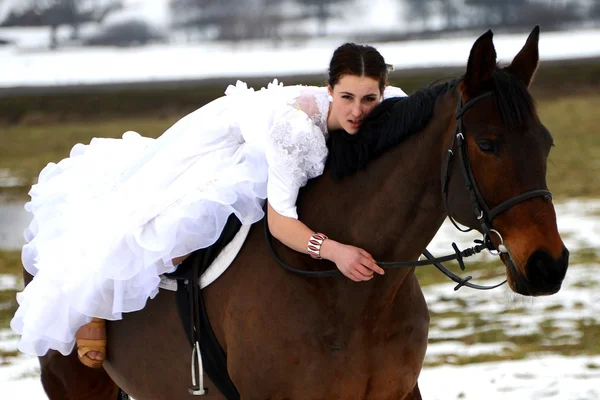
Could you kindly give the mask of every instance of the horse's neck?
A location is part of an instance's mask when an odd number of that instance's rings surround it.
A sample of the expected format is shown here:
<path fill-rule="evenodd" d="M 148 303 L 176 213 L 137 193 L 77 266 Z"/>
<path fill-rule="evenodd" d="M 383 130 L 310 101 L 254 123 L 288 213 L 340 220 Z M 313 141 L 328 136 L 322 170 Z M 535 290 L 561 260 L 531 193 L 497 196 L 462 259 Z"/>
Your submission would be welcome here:
<path fill-rule="evenodd" d="M 346 224 L 338 232 L 344 236 L 348 235 L 349 242 L 365 247 L 380 261 L 417 258 L 438 230 L 446 215 L 442 194 L 442 165 L 445 161 L 446 147 L 446 130 L 453 114 L 452 104 L 440 108 L 425 130 L 412 136 L 371 163 L 365 170 L 342 182 L 338 192 L 348 193 L 350 201 L 338 211 L 345 215 Z"/>
<path fill-rule="evenodd" d="M 446 138 L 445 134 L 453 114 L 453 104 L 451 100 L 443 99 L 447 104 L 438 108 L 437 113 L 424 131 L 412 136 L 374 161 L 363 171 L 337 184 L 333 191 L 329 185 L 329 199 L 332 209 L 328 211 L 331 227 L 331 237 L 343 243 L 350 243 L 369 251 L 377 261 L 416 260 L 440 227 L 446 215 L 442 194 L 441 182 L 442 164 L 444 160 Z M 411 270 L 405 269 L 388 270 L 376 288 L 357 285 L 346 286 L 342 280 L 340 287 L 333 291 L 334 296 L 340 296 L 340 305 L 344 302 L 344 297 L 352 299 L 351 303 L 358 304 L 368 302 L 370 307 L 376 301 L 387 302 L 396 294 Z M 378 296 L 373 296 L 372 290 L 377 290 Z"/>

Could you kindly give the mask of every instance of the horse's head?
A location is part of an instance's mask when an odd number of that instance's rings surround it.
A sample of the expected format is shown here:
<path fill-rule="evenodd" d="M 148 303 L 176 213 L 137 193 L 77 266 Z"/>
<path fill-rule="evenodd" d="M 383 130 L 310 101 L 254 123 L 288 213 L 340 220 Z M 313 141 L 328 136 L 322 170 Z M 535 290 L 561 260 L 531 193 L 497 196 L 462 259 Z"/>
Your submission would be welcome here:
<path fill-rule="evenodd" d="M 540 27 L 536 27 L 510 65 L 502 69 L 498 68 L 491 30 L 484 34 L 473 45 L 465 74 L 458 88 L 459 98 L 455 123 L 451 124 L 452 137 L 448 144 L 455 156 L 448 171 L 449 182 L 447 194 L 449 214 L 458 221 L 485 234 L 502 253 L 501 257 L 507 268 L 508 282 L 515 292 L 526 295 L 543 295 L 556 293 L 560 288 L 568 266 L 568 251 L 562 241 L 557 229 L 555 212 L 546 183 L 546 166 L 553 139 L 538 117 L 533 101 L 528 91 L 539 61 L 538 43 Z"/>

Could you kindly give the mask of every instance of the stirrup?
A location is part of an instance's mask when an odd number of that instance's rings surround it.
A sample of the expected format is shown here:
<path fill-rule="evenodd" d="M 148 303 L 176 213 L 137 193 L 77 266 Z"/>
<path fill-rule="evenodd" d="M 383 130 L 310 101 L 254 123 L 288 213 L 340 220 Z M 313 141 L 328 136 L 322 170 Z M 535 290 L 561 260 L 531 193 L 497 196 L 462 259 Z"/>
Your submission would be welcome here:
<path fill-rule="evenodd" d="M 194 396 L 202 396 L 207 395 L 208 389 L 204 388 L 203 369 L 202 359 L 200 349 L 199 343 L 196 341 L 193 347 L 191 364 L 192 380 L 192 385 L 188 389 L 189 393 Z"/>

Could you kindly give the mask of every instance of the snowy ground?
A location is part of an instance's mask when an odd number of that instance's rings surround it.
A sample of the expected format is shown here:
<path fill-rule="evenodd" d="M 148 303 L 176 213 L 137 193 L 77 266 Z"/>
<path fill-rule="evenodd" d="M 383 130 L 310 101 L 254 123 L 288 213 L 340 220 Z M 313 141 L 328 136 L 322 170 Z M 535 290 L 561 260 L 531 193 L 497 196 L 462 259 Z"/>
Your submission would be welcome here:
<path fill-rule="evenodd" d="M 424 291 L 432 316 L 429 347 L 426 358 L 426 364 L 419 381 L 424 400 L 464 399 L 469 400 L 503 400 L 508 397 L 512 399 L 600 400 L 600 355 L 560 356 L 556 350 L 563 345 L 585 345 L 587 331 L 584 327 L 597 327 L 600 323 L 600 277 L 597 272 L 599 264 L 571 265 L 561 291 L 553 296 L 533 299 L 515 295 L 506 286 L 484 293 L 463 289 L 455 293 L 451 282 L 424 287 Z M 29 399 L 45 399 L 39 381 L 37 359 L 15 353 L 17 337 L 9 331 L 0 331 L 0 351 L 10 357 L 0 358 L 0 398 L 22 397 Z M 567 246 L 572 252 L 581 249 L 600 249 L 600 200 L 573 200 L 556 205 L 559 228 Z M 429 247 L 432 252 L 439 254 L 447 252 L 449 243 L 455 241 L 460 245 L 468 245 L 475 235 L 459 234 L 447 221 Z M 468 363 L 463 365 L 458 361 L 479 356 L 501 357 L 503 361 Z M 524 338 L 538 338 L 538 350 L 529 353 L 519 342 Z M 2 276 L 0 280 L 0 290 L 14 288 L 18 281 L 14 277 Z M 502 340 L 489 340 L 491 333 Z M 489 284 L 497 281 L 477 281 L 481 284 Z M 545 351 L 539 351 L 540 342 Z"/>
<path fill-rule="evenodd" d="M 36 28 L 14 30 L 0 29 L 0 37 L 22 37 L 25 45 L 0 48 L 0 88 L 12 88 L 34 86 L 75 85 L 163 81 L 189 79 L 267 77 L 280 79 L 285 83 L 285 76 L 300 74 L 324 74 L 334 49 L 341 44 L 340 40 L 328 40 L 324 39 L 285 44 L 277 47 L 264 43 L 230 45 L 205 43 L 193 45 L 178 44 L 156 45 L 140 48 L 65 48 L 55 51 L 50 51 L 42 47 L 48 32 Z M 387 62 L 394 65 L 397 70 L 426 67 L 465 66 L 470 50 L 477 36 L 466 38 L 380 43 L 372 43 L 381 51 Z M 539 58 L 543 61 L 600 56 L 600 30 L 581 30 L 577 31 L 541 33 Z M 499 61 L 508 64 L 525 43 L 526 34 L 496 35 L 494 39 Z"/>
<path fill-rule="evenodd" d="M 527 400 L 591 400 L 600 399 L 600 356 L 566 358 L 552 355 L 536 356 L 528 360 L 508 362 L 476 364 L 459 367 L 446 366 L 424 369 L 419 380 L 422 395 L 425 400 L 504 400 L 508 399 Z"/>
<path fill-rule="evenodd" d="M 473 400 L 530 399 L 595 400 L 600 399 L 600 355 L 562 356 L 558 354 L 563 345 L 583 346 L 589 331 L 582 327 L 597 326 L 600 322 L 600 282 L 598 278 L 598 264 L 571 266 L 560 292 L 553 296 L 533 299 L 515 295 L 506 287 L 485 293 L 464 290 L 453 292 L 452 285 L 446 284 L 425 287 L 424 291 L 432 317 L 429 345 L 425 362 L 438 367 L 425 367 L 419 381 L 424 399 L 431 400 L 463 399 Z M 477 360 L 478 356 L 499 356 L 507 359 L 497 362 L 474 362 L 459 366 L 454 365 L 462 358 Z M 523 337 L 527 340 L 537 340 L 534 345 L 539 350 L 527 353 L 527 343 L 520 348 Z M 466 316 L 459 318 L 452 315 L 463 310 Z M 516 359 L 524 349 L 526 353 L 525 359 Z M 496 281 L 484 281 L 478 283 L 491 284 Z M 504 337 L 499 342 L 491 338 Z M 450 311 L 451 316 L 443 316 Z"/>

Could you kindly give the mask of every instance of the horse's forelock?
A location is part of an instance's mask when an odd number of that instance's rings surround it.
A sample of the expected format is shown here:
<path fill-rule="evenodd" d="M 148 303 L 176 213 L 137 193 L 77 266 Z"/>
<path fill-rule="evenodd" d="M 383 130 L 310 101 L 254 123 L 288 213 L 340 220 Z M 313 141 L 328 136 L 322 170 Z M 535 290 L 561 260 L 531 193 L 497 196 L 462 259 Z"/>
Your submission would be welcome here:
<path fill-rule="evenodd" d="M 495 95 L 496 103 L 498 106 L 504 124 L 509 132 L 518 132 L 522 131 L 522 127 L 528 126 L 528 123 L 536 112 L 536 107 L 534 101 L 525 84 L 521 81 L 505 70 L 497 68 L 492 77 L 493 90 Z"/>

